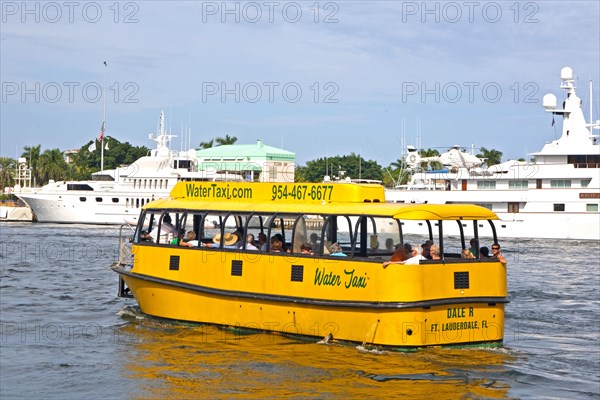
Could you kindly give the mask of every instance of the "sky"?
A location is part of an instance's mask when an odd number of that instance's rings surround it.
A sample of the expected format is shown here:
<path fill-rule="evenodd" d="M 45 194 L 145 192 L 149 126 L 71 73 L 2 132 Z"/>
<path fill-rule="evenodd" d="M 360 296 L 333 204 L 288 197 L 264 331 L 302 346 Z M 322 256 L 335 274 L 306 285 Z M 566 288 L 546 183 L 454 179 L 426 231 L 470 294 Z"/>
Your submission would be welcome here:
<path fill-rule="evenodd" d="M 254 143 L 260 138 L 265 144 L 295 152 L 298 165 L 317 158 L 356 153 L 385 167 L 401 157 L 405 145 L 444 150 L 452 145 L 500 150 L 504 160 L 526 157 L 560 135 L 560 121 L 552 127 L 552 116 L 542 109 L 542 95 L 553 92 L 561 102 L 560 70 L 567 65 L 573 69 L 587 119 L 589 111 L 589 80 L 594 81 L 594 119 L 599 119 L 600 51 L 600 1 L 460 1 L 456 2 L 386 1 L 263 1 L 242 2 L 204 1 L 71 1 L 44 2 L 1 1 L 0 74 L 2 89 L 0 108 L 0 157 L 20 157 L 24 146 L 40 145 L 43 149 L 77 149 L 99 135 L 104 111 L 103 91 L 106 85 L 106 134 L 138 146 L 154 147 L 147 135 L 156 131 L 160 113 L 164 109 L 168 127 L 175 136 L 173 150 L 187 149 L 216 137 L 236 136 L 240 145 Z"/>

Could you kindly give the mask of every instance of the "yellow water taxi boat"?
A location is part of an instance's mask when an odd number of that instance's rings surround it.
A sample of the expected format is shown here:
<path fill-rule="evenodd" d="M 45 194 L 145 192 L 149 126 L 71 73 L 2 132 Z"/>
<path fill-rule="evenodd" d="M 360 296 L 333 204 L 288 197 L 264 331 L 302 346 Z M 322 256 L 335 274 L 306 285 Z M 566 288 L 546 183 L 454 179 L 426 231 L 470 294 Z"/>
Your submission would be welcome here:
<path fill-rule="evenodd" d="M 215 324 L 228 327 L 276 332 L 396 348 L 412 348 L 444 345 L 501 344 L 504 332 L 504 307 L 507 302 L 506 265 L 493 258 L 484 258 L 475 245 L 475 258 L 460 258 L 471 239 L 490 238 L 490 244 L 498 242 L 493 222 L 497 216 L 487 208 L 471 205 L 385 204 L 383 187 L 371 184 L 317 184 L 181 182 L 174 187 L 169 198 L 154 201 L 143 207 L 133 238 L 120 235 L 120 259 L 111 266 L 120 276 L 120 295 L 133 294 L 143 313 L 161 318 Z M 432 241 L 432 260 L 417 255 L 407 261 L 388 264 L 390 258 L 399 255 L 404 244 L 411 243 L 418 249 L 424 241 Z M 404 235 L 401 227 L 406 220 L 418 220 L 423 228 L 422 235 Z M 460 236 L 444 235 L 445 228 L 458 224 Z"/>

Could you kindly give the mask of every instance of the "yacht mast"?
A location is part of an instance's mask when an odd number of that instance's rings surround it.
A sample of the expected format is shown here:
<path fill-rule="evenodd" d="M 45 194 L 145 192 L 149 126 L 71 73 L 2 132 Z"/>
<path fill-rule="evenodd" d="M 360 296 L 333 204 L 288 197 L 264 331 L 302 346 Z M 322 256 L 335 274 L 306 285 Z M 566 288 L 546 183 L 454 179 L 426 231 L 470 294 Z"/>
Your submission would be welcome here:
<path fill-rule="evenodd" d="M 107 74 L 107 63 L 108 62 L 104 61 L 105 71 L 105 75 L 103 95 L 103 120 L 100 135 L 101 158 L 101 172 L 103 172 L 103 165 L 104 147 L 103 142 L 104 138 L 104 134 L 106 126 L 106 96 Z"/>

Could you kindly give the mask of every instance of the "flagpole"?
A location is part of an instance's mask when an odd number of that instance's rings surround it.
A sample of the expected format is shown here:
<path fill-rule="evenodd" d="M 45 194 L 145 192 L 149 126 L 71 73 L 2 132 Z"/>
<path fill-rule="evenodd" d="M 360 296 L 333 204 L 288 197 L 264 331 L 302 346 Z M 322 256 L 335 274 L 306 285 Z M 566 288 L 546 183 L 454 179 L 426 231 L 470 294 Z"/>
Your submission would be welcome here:
<path fill-rule="evenodd" d="M 100 144 L 101 148 L 101 172 L 103 172 L 103 165 L 104 147 L 103 142 L 104 138 L 104 134 L 106 126 L 106 96 L 107 74 L 107 62 L 105 61 L 104 60 L 105 72 L 104 88 L 103 93 L 103 122 L 102 124 Z"/>

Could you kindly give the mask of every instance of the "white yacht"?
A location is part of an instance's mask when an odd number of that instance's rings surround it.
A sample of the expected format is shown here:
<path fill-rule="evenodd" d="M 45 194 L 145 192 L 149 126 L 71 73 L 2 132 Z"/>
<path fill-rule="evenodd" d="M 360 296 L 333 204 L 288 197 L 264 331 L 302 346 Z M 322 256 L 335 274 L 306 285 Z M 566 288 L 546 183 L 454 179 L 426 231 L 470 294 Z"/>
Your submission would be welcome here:
<path fill-rule="evenodd" d="M 120 224 L 136 221 L 141 206 L 157 198 L 168 197 L 173 186 L 179 181 L 222 181 L 226 180 L 235 181 L 243 180 L 241 175 L 230 173 L 198 172 L 196 153 L 194 149 L 183 152 L 174 152 L 169 149 L 173 135 L 165 133 L 164 113 L 161 112 L 157 135 L 150 135 L 150 139 L 156 142 L 156 148 L 150 151 L 149 155 L 140 158 L 130 165 L 112 170 L 106 170 L 94 173 L 90 181 L 66 181 L 56 182 L 52 181 L 41 188 L 16 194 L 22 200 L 31 208 L 38 222 L 94 224 Z"/>
<path fill-rule="evenodd" d="M 540 151 L 532 154 L 534 161 L 528 162 L 512 160 L 488 167 L 483 160 L 463 151 L 457 146 L 438 157 L 421 158 L 415 148 L 409 147 L 406 162 L 414 172 L 408 185 L 386 191 L 386 200 L 393 202 L 446 204 L 473 203 L 489 208 L 497 214 L 502 222 L 495 224 L 499 237 L 573 239 L 600 240 L 600 138 L 592 132 L 600 126 L 600 121 L 586 123 L 581 106 L 581 99 L 577 96 L 572 68 L 566 67 L 561 70 L 561 88 L 566 90 L 566 98 L 561 108 L 557 108 L 556 95 L 547 94 L 542 101 L 546 111 L 562 118 L 562 134 L 559 139 L 546 143 Z M 434 171 L 422 170 L 421 166 L 434 161 L 442 164 L 443 168 Z M 417 229 L 406 222 L 404 229 L 408 234 Z"/>
<path fill-rule="evenodd" d="M 0 222 L 31 222 L 34 220 L 32 210 L 22 202 L 19 198 L 18 202 L 10 200 L 0 202 Z M 15 195 L 24 191 L 31 190 L 31 169 L 28 167 L 26 158 L 20 157 L 17 162 L 14 178 L 15 184 L 13 187 L 7 187 L 3 190 L 6 195 Z"/>

